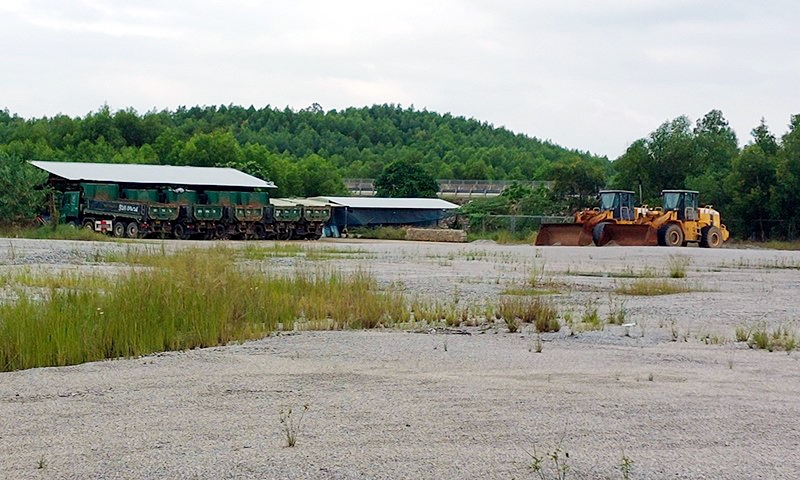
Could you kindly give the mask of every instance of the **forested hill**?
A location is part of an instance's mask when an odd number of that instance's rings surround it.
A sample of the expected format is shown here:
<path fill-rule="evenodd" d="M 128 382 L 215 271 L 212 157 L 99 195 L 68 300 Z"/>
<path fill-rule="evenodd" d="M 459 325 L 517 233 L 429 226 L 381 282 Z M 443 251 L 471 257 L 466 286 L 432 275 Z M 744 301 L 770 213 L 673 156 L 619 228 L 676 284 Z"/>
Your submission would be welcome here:
<path fill-rule="evenodd" d="M 752 138 L 740 149 L 738 137 L 719 110 L 712 110 L 693 124 L 685 115 L 665 122 L 644 138 L 638 139 L 616 161 L 565 148 L 472 119 L 390 105 L 327 111 L 315 104 L 304 110 L 226 106 L 191 107 L 140 114 L 131 109 L 112 111 L 106 106 L 77 119 L 65 115 L 28 119 L 0 110 L 0 222 L 29 216 L 35 199 L 22 202 L 40 179 L 25 171 L 25 160 L 143 163 L 202 166 L 231 166 L 276 183 L 275 196 L 310 196 L 346 193 L 342 178 L 379 178 L 388 165 L 400 160 L 432 178 L 519 180 L 553 180 L 551 192 L 514 189 L 491 205 L 481 207 L 485 213 L 541 215 L 565 214 L 593 204 L 596 192 L 606 186 L 642 192 L 641 202 L 657 206 L 661 189 L 689 188 L 701 192 L 701 202 L 715 204 L 736 236 L 747 238 L 797 238 L 800 233 L 800 213 L 795 207 L 800 201 L 800 115 L 792 115 L 787 132 L 780 137 L 771 133 L 763 119 L 750 133 Z"/>
<path fill-rule="evenodd" d="M 311 194 L 335 192 L 308 191 L 302 184 L 313 183 L 313 179 L 303 179 L 288 171 L 295 168 L 314 169 L 322 174 L 318 179 L 348 177 L 375 178 L 389 162 L 403 159 L 418 163 L 436 178 L 549 180 L 552 165 L 557 162 L 588 162 L 604 170 L 609 167 L 607 159 L 571 150 L 477 120 L 392 105 L 324 111 L 317 104 L 302 110 L 229 106 L 181 107 L 176 110 L 139 114 L 133 110 L 112 111 L 106 106 L 81 118 L 58 115 L 44 118 L 24 119 L 5 111 L 0 112 L 0 148 L 6 152 L 28 159 L 99 162 L 155 163 L 202 166 L 233 165 L 276 182 L 286 194 Z"/>

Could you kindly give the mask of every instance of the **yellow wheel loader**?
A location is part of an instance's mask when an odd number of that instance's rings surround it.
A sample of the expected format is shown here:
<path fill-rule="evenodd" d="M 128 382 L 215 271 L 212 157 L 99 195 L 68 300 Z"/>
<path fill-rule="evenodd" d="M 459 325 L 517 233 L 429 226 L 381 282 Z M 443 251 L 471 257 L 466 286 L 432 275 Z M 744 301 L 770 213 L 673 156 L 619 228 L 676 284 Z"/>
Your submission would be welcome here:
<path fill-rule="evenodd" d="M 575 213 L 573 223 L 559 224 L 542 224 L 536 238 L 535 245 L 540 246 L 554 245 L 567 246 L 586 246 L 592 244 L 603 245 L 609 241 L 606 232 L 610 225 L 625 224 L 631 225 L 639 221 L 646 211 L 633 206 L 634 192 L 623 190 L 601 190 L 598 195 L 600 206 L 594 209 L 585 209 Z"/>
<path fill-rule="evenodd" d="M 665 246 L 684 246 L 690 243 L 698 243 L 701 247 L 718 248 L 731 236 L 725 225 L 721 223 L 720 214 L 710 206 L 698 207 L 699 192 L 690 190 L 665 190 L 661 192 L 662 206 L 645 212 L 634 225 L 616 224 L 605 229 L 605 240 L 609 242 L 613 241 L 620 245 Z"/>

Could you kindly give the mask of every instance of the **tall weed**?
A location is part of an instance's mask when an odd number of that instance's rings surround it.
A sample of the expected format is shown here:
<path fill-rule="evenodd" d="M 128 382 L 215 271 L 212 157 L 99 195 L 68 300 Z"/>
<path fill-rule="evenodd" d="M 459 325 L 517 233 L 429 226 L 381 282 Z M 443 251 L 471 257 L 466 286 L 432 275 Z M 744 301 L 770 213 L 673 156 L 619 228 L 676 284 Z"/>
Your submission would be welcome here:
<path fill-rule="evenodd" d="M 348 275 L 333 271 L 296 272 L 285 276 L 238 268 L 233 252 L 225 248 L 183 251 L 173 255 L 159 256 L 157 262 L 141 261 L 148 266 L 129 270 L 121 275 L 69 281 L 62 276 L 40 288 L 15 287 L 18 300 L 0 305 L 0 371 L 74 364 L 106 358 L 138 356 L 166 350 L 180 350 L 218 345 L 262 337 L 280 326 L 289 330 L 299 318 L 313 322 L 333 321 L 340 328 L 371 328 L 382 322 L 405 321 L 409 313 L 402 292 L 379 290 L 374 279 L 364 271 Z"/>

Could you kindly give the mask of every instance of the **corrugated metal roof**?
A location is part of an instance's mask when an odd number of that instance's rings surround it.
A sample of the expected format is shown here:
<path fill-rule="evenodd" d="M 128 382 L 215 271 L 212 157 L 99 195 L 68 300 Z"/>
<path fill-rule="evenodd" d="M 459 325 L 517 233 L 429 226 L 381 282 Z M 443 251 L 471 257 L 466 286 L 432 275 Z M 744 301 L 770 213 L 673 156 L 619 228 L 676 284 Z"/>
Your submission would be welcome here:
<path fill-rule="evenodd" d="M 321 197 L 317 197 L 313 199 L 305 198 L 293 198 L 286 198 L 285 200 L 294 202 L 298 204 L 304 206 L 313 207 L 317 207 L 336 206 L 333 204 L 325 200 L 321 199 Z"/>
<path fill-rule="evenodd" d="M 285 199 L 274 198 L 270 198 L 269 203 L 274 206 L 281 207 L 293 207 L 298 206 L 300 205 L 296 202 Z"/>
<path fill-rule="evenodd" d="M 232 168 L 223 168 L 180 166 L 133 164 L 118 164 L 65 162 L 31 161 L 31 164 L 56 176 L 73 181 L 107 182 L 170 185 L 205 186 L 260 188 L 276 188 L 273 182 L 267 182 Z"/>
<path fill-rule="evenodd" d="M 342 197 L 320 196 L 312 199 L 321 200 L 325 200 L 340 206 L 355 208 L 399 209 L 456 209 L 460 206 L 447 201 L 435 198 L 392 198 L 370 197 Z"/>

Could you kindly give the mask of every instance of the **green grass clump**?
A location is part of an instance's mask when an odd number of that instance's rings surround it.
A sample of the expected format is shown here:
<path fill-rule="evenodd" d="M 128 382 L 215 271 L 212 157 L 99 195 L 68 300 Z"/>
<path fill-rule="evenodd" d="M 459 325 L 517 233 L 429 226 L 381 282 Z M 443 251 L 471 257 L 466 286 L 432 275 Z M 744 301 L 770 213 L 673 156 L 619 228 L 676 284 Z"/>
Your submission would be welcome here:
<path fill-rule="evenodd" d="M 536 236 L 536 232 L 532 231 L 517 231 L 513 232 L 506 230 L 500 230 L 498 231 L 469 232 L 467 236 L 467 241 L 472 242 L 480 240 L 489 240 L 494 241 L 499 244 L 507 244 L 511 245 L 516 244 L 527 244 L 531 245 L 535 243 Z"/>
<path fill-rule="evenodd" d="M 620 285 L 614 292 L 624 295 L 654 296 L 659 295 L 666 295 L 690 292 L 701 290 L 683 282 L 673 282 L 667 279 L 651 279 L 643 278 L 630 283 Z"/>
<path fill-rule="evenodd" d="M 364 257 L 368 257 L 369 253 L 363 249 L 346 249 L 331 247 L 314 247 L 306 246 L 295 243 L 273 243 L 275 244 L 265 246 L 262 244 L 248 244 L 237 250 L 242 259 L 256 261 L 272 258 L 281 258 L 302 257 L 308 260 L 328 260 L 340 258 Z"/>
<path fill-rule="evenodd" d="M 590 331 L 595 331 L 604 330 L 605 324 L 599 314 L 596 304 L 592 301 L 585 305 L 584 311 L 581 316 L 580 323 L 573 327 L 573 331 L 581 332 Z"/>
<path fill-rule="evenodd" d="M 45 288 L 33 289 L 20 286 L 13 287 L 18 300 L 0 305 L 0 372 L 43 366 L 61 366 L 109 358 L 138 356 L 166 350 L 180 350 L 217 345 L 261 337 L 279 328 L 292 329 L 296 321 L 303 321 L 316 328 L 371 328 L 381 322 L 406 321 L 408 316 L 407 304 L 401 292 L 379 292 L 375 279 L 362 271 L 347 275 L 331 271 L 299 272 L 285 276 L 238 268 L 233 250 L 223 248 L 203 250 L 188 250 L 158 258 L 157 266 L 132 269 L 118 275 L 71 281 L 64 277 Z"/>
<path fill-rule="evenodd" d="M 749 340 L 751 333 L 751 329 L 743 326 L 737 326 L 735 330 L 735 338 L 736 342 L 746 342 Z"/>
<path fill-rule="evenodd" d="M 467 323 L 470 319 L 470 312 L 468 307 L 458 307 L 455 303 L 439 302 L 432 302 L 418 299 L 412 302 L 411 307 L 414 316 L 414 320 L 429 323 L 442 323 L 449 327 L 457 327 Z"/>
<path fill-rule="evenodd" d="M 247 260 L 261 260 L 278 257 L 298 257 L 306 252 L 305 248 L 298 244 L 294 243 L 275 243 L 268 246 L 256 245 L 248 243 L 245 247 L 238 249 L 243 258 Z"/>
<path fill-rule="evenodd" d="M 617 299 L 610 296 L 609 301 L 609 308 L 608 315 L 605 321 L 609 324 L 622 325 L 625 323 L 627 314 L 626 303 L 624 300 Z"/>
<path fill-rule="evenodd" d="M 107 235 L 87 229 L 61 224 L 53 226 L 44 226 L 33 228 L 11 229 L 7 229 L 2 232 L 3 236 L 37 239 L 71 240 L 90 241 L 112 241 L 119 240 Z"/>
<path fill-rule="evenodd" d="M 348 236 L 359 238 L 377 239 L 384 240 L 404 240 L 406 237 L 406 230 L 401 227 L 387 227 L 367 228 L 360 227 L 349 229 Z"/>
<path fill-rule="evenodd" d="M 529 244 L 531 245 L 535 243 L 536 236 L 536 232 L 512 232 L 503 230 L 496 233 L 494 240 L 499 244 Z"/>
<path fill-rule="evenodd" d="M 764 324 L 752 329 L 748 343 L 751 348 L 764 349 L 769 351 L 782 350 L 788 353 L 794 350 L 797 345 L 797 334 L 791 329 L 784 326 L 779 326 L 770 331 Z"/>
<path fill-rule="evenodd" d="M 533 324 L 538 332 L 554 332 L 559 331 L 561 327 L 558 317 L 558 310 L 551 302 L 541 297 L 535 296 L 508 296 L 502 298 L 500 303 L 499 310 L 501 317 L 505 320 L 507 324 L 512 323 L 516 320 L 525 323 Z"/>
<path fill-rule="evenodd" d="M 670 278 L 685 278 L 686 274 L 686 269 L 690 263 L 690 259 L 684 255 L 671 254 L 667 261 L 667 265 Z"/>

